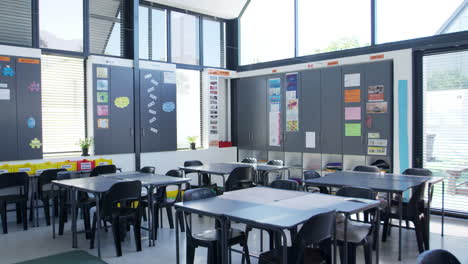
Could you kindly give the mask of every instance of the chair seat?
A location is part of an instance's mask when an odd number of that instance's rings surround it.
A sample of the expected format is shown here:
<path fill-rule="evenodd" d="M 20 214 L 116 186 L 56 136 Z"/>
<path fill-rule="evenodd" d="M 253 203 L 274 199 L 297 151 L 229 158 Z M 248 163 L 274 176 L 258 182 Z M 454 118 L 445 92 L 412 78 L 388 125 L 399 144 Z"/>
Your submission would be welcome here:
<path fill-rule="evenodd" d="M 369 235 L 372 225 L 368 223 L 363 223 L 350 220 L 348 220 L 347 233 L 347 238 L 348 242 L 355 243 L 359 243 L 365 238 Z M 336 236 L 337 240 L 344 241 L 344 223 L 342 222 L 343 223 L 338 223 L 336 227 Z"/>
<path fill-rule="evenodd" d="M 291 180 L 296 181 L 299 185 L 303 185 L 303 180 L 300 178 L 289 178 L 289 180 Z"/>
<path fill-rule="evenodd" d="M 28 199 L 25 195 L 21 195 L 17 194 L 17 195 L 12 194 L 10 195 L 6 195 L 0 196 L 0 201 L 13 202 L 27 201 Z"/>
<path fill-rule="evenodd" d="M 209 229 L 211 230 L 206 230 L 202 232 L 191 235 L 196 239 L 204 241 L 209 241 L 213 242 L 218 240 L 217 235 L 218 229 Z M 229 239 L 229 243 L 231 243 L 233 239 L 237 239 L 242 237 L 244 236 L 244 232 L 240 230 L 231 228 L 228 233 Z"/>
<path fill-rule="evenodd" d="M 259 264 L 263 264 L 278 263 L 276 264 L 282 263 L 283 259 L 282 249 L 274 249 L 260 254 L 259 259 Z M 287 251 L 287 255 L 288 259 L 287 263 L 294 263 L 293 248 L 288 246 Z"/>

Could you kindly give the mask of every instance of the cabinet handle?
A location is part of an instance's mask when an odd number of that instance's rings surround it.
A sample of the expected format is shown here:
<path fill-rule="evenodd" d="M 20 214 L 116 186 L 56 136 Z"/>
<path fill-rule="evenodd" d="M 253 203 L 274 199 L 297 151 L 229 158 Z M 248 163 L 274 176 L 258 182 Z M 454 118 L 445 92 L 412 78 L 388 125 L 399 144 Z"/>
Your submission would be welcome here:
<path fill-rule="evenodd" d="M 134 129 L 132 128 L 130 128 L 130 136 L 133 137 L 134 135 Z"/>
<path fill-rule="evenodd" d="M 143 138 L 145 136 L 145 132 L 144 128 L 141 128 L 141 134 Z"/>

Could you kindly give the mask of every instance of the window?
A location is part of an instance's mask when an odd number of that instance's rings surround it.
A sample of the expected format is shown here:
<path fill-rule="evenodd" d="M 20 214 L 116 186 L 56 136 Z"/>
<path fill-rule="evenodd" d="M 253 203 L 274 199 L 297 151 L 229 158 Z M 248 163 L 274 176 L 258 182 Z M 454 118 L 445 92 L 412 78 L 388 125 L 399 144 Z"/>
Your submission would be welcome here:
<path fill-rule="evenodd" d="M 197 136 L 196 146 L 201 146 L 201 131 L 202 127 L 201 122 L 201 88 L 200 73 L 199 71 L 189 70 L 177 69 L 176 73 L 177 83 L 177 104 L 178 108 L 177 113 L 177 141 L 178 148 L 189 148 L 189 144 L 187 140 L 187 136 Z"/>
<path fill-rule="evenodd" d="M 376 39 L 377 44 L 423 37 L 464 30 L 468 29 L 467 17 L 468 7 L 464 0 L 448 0 L 444 1 L 436 0 L 414 0 L 410 1 L 402 0 L 376 0 L 376 28 L 377 32 Z"/>
<path fill-rule="evenodd" d="M 468 74 L 466 70 L 468 65 L 468 51 L 423 56 L 423 167 L 432 170 L 435 176 L 445 177 L 445 210 L 468 213 L 468 206 L 466 202 L 468 195 L 468 144 Z M 433 204 L 435 208 L 441 208 L 442 188 L 439 184 L 435 186 Z"/>
<path fill-rule="evenodd" d="M 31 0 L 1 0 L 0 17 L 0 43 L 5 44 L 25 46 L 32 46 L 32 11 L 31 7 L 32 5 Z"/>
<path fill-rule="evenodd" d="M 267 0 L 256 0 L 251 2 L 240 19 L 240 64 L 244 65 L 270 61 L 295 57 L 294 36 L 294 0 L 273 1 Z"/>
<path fill-rule="evenodd" d="M 190 64 L 195 65 L 199 65 L 199 21 L 198 17 L 192 15 L 176 12 L 171 12 L 171 54 L 172 62 L 177 63 Z"/>
<path fill-rule="evenodd" d="M 66 50 L 79 52 L 83 52 L 83 1 L 81 0 L 64 1 L 60 0 L 41 0 L 39 3 L 39 7 L 40 47 L 43 48 Z"/>
<path fill-rule="evenodd" d="M 221 68 L 219 67 L 224 67 L 224 60 L 223 56 L 224 52 L 224 48 L 222 45 L 223 42 L 222 37 L 223 36 L 221 28 L 222 25 L 221 22 L 216 21 L 204 18 L 203 21 L 203 64 L 206 66 L 216 67 Z"/>
<path fill-rule="evenodd" d="M 84 63 L 83 59 L 49 55 L 42 55 L 42 103 L 43 137 L 43 148 L 44 154 L 62 153 L 71 152 L 79 152 L 80 148 L 77 144 L 78 140 L 85 137 L 85 126 L 84 71 Z"/>
<path fill-rule="evenodd" d="M 140 6 L 139 22 L 140 28 L 140 59 L 145 59 L 163 61 L 167 61 L 167 47 L 166 10 L 159 9 L 142 6 Z"/>
<path fill-rule="evenodd" d="M 124 47 L 125 39 L 128 34 L 129 29 L 125 27 L 124 23 L 126 15 L 124 11 L 124 0 L 89 0 L 90 20 L 90 49 L 91 53 L 118 56 L 124 56 Z"/>
<path fill-rule="evenodd" d="M 298 55 L 301 56 L 360 47 L 369 46 L 371 42 L 371 2 L 367 0 L 348 1 L 334 0 L 322 1 L 298 0 Z"/>

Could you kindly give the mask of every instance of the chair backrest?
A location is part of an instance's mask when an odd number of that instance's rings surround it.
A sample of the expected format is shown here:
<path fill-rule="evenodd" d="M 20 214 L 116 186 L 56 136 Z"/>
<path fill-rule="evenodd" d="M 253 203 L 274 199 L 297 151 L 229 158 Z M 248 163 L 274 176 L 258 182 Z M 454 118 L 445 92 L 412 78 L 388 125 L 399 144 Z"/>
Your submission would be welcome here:
<path fill-rule="evenodd" d="M 283 180 L 279 179 L 281 180 L 276 180 L 271 183 L 270 187 L 278 189 L 291 190 L 297 191 L 299 188 L 299 183 L 293 180 Z"/>
<path fill-rule="evenodd" d="M 349 186 L 339 189 L 336 193 L 337 196 L 348 197 L 367 199 L 375 200 L 377 195 L 375 191 L 369 188 L 355 187 L 347 187 Z"/>
<path fill-rule="evenodd" d="M 428 250 L 420 254 L 417 259 L 417 264 L 438 264 L 442 263 L 447 264 L 461 264 L 461 262 L 451 253 L 445 250 L 441 249 L 435 249 L 433 250 Z"/>
<path fill-rule="evenodd" d="M 0 189 L 2 189 L 14 187 L 23 187 L 23 192 L 26 197 L 27 197 L 29 190 L 29 177 L 27 173 L 25 172 L 9 172 L 11 173 L 6 173 L 0 174 Z"/>
<path fill-rule="evenodd" d="M 57 180 L 62 180 L 71 179 L 72 177 L 72 173 L 69 171 L 62 171 L 57 173 Z"/>
<path fill-rule="evenodd" d="M 353 170 L 353 171 L 364 172 L 368 172 L 379 173 L 380 171 L 378 167 L 374 166 L 369 166 L 360 165 L 356 166 Z"/>
<path fill-rule="evenodd" d="M 131 203 L 135 201 L 140 201 L 141 195 L 141 181 L 121 181 L 123 182 L 118 182 L 112 185 L 108 192 L 105 193 L 102 199 L 102 208 L 104 216 L 111 216 L 113 208 L 117 207 L 117 203 L 121 208 L 133 206 L 141 203 Z"/>
<path fill-rule="evenodd" d="M 305 180 L 318 178 L 322 177 L 320 175 L 317 171 L 313 170 L 307 170 L 309 171 L 304 171 L 304 178 Z"/>
<path fill-rule="evenodd" d="M 167 171 L 165 175 L 168 176 L 176 177 L 181 178 L 183 177 L 182 172 L 180 170 L 176 170 L 175 169 Z"/>
<path fill-rule="evenodd" d="M 205 199 L 209 198 L 216 197 L 216 195 L 213 191 L 208 188 L 195 188 L 197 189 L 193 189 L 185 191 L 183 197 L 183 201 L 186 202 Z M 191 239 L 192 237 L 191 222 L 189 218 L 190 214 L 192 213 L 184 212 L 185 223 L 186 229 L 186 234 L 187 238 Z"/>
<path fill-rule="evenodd" d="M 267 165 L 270 165 L 283 166 L 284 162 L 281 160 L 271 160 L 267 162 Z"/>
<path fill-rule="evenodd" d="M 304 263 L 304 249 L 308 246 L 319 243 L 324 240 L 332 238 L 333 234 L 333 226 L 335 223 L 335 211 L 328 211 L 330 212 L 325 212 L 312 217 L 306 222 L 304 224 L 298 233 L 293 243 L 293 253 L 292 251 L 294 262 L 292 263 L 300 264 Z"/>
<path fill-rule="evenodd" d="M 58 173 L 66 171 L 66 169 L 62 169 L 64 168 L 60 169 L 51 169 L 43 171 L 39 176 L 38 180 L 39 190 L 41 190 L 41 188 L 43 185 L 51 183 L 53 180 L 57 180 L 58 178 Z"/>
<path fill-rule="evenodd" d="M 115 165 L 111 164 L 112 165 L 103 165 L 97 166 L 91 171 L 90 176 L 91 177 L 100 176 L 98 175 L 107 174 L 116 173 L 117 169 Z"/>
<path fill-rule="evenodd" d="M 146 166 L 142 168 L 139 171 L 143 173 L 146 173 L 155 174 L 155 167 L 153 166 Z"/>
<path fill-rule="evenodd" d="M 241 163 L 247 163 L 252 164 L 257 163 L 257 159 L 252 157 L 248 157 L 243 159 L 242 158 Z"/>
<path fill-rule="evenodd" d="M 401 173 L 405 175 L 422 176 L 431 176 L 433 175 L 432 171 L 428 170 L 429 169 L 419 168 L 409 168 L 402 172 L 404 173 Z"/>
<path fill-rule="evenodd" d="M 251 187 L 253 185 L 254 177 L 254 171 L 253 167 L 248 166 L 250 167 L 238 167 L 233 170 L 230 174 L 229 177 L 225 183 L 225 191 L 230 191 L 242 189 Z"/>
<path fill-rule="evenodd" d="M 184 163 L 184 167 L 193 166 L 201 166 L 204 164 L 201 161 L 197 160 L 188 160 L 190 161 L 185 161 Z"/>

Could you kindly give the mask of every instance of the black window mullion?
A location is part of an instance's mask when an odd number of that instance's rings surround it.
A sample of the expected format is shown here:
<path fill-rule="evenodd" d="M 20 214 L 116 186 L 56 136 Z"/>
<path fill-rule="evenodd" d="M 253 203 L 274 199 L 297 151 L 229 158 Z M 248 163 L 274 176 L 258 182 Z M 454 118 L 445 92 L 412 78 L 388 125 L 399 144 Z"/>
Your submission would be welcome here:
<path fill-rule="evenodd" d="M 376 22 L 377 24 L 376 15 L 376 1 L 378 0 L 370 0 L 371 2 L 371 40 L 371 46 L 375 45 L 376 43 L 376 33 L 377 35 L 376 29 L 377 27 Z"/>
<path fill-rule="evenodd" d="M 152 32 L 153 34 L 152 25 L 153 27 L 152 20 L 153 7 L 149 7 L 147 8 L 148 12 L 148 22 L 147 20 L 148 26 L 148 58 L 149 60 L 153 60 L 152 54 L 153 42 L 153 37 Z"/>
<path fill-rule="evenodd" d="M 166 18 L 166 31 L 167 37 L 166 42 L 167 48 L 166 46 L 167 52 L 167 62 L 170 63 L 172 62 L 172 49 L 171 45 L 172 41 L 171 32 L 171 10 L 167 9 Z"/>
<path fill-rule="evenodd" d="M 204 20 L 201 16 L 197 16 L 198 23 L 199 27 L 198 37 L 199 49 L 199 65 L 203 66 L 204 65 L 203 52 L 203 24 Z"/>

